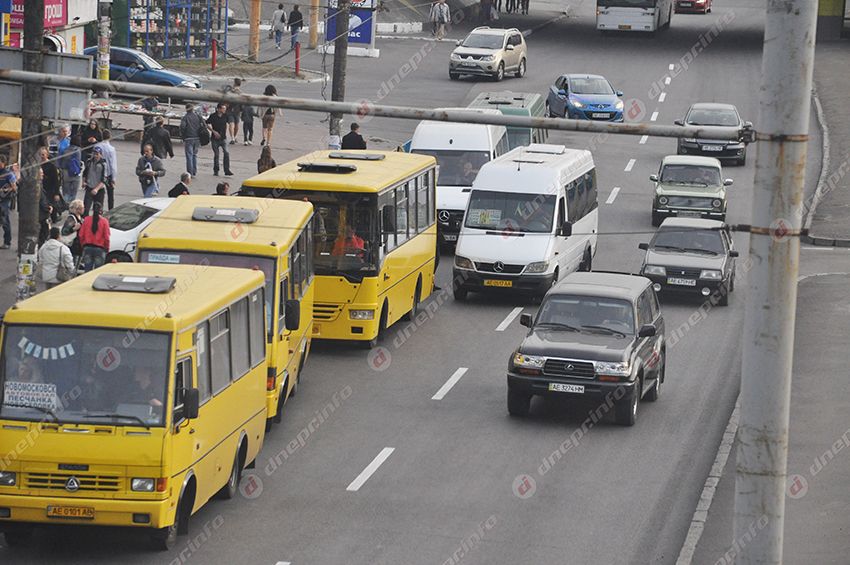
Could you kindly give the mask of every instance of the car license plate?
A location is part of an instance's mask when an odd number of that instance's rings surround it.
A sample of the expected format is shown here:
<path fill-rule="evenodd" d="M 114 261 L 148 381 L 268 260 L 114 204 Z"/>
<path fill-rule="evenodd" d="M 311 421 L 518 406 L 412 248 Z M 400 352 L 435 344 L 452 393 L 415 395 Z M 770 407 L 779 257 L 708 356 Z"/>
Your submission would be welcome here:
<path fill-rule="evenodd" d="M 623 30 L 631 30 L 633 26 L 629 25 L 620 25 L 619 24 L 618 29 Z"/>
<path fill-rule="evenodd" d="M 445 241 L 457 241 L 458 237 L 458 235 L 454 234 L 444 234 L 443 238 L 444 236 Z"/>
<path fill-rule="evenodd" d="M 90 507 L 53 506 L 47 506 L 47 516 L 57 518 L 82 519 L 94 519 L 95 515 L 95 509 Z"/>
<path fill-rule="evenodd" d="M 558 392 L 562 392 L 580 394 L 584 394 L 586 388 L 582 385 L 577 385 L 558 383 L 549 383 L 549 391 Z"/>
<path fill-rule="evenodd" d="M 484 286 L 499 287 L 507 287 L 509 288 L 513 286 L 513 281 L 509 280 L 500 280 L 486 279 L 482 282 Z"/>
<path fill-rule="evenodd" d="M 598 118 L 607 119 L 610 117 L 609 113 L 601 113 L 595 112 L 591 114 L 593 118 Z"/>
<path fill-rule="evenodd" d="M 676 213 L 678 217 L 700 218 L 701 217 L 701 213 L 700 212 L 690 211 L 677 211 Z"/>
<path fill-rule="evenodd" d="M 715 152 L 719 152 L 723 150 L 724 148 L 723 146 L 715 145 L 706 145 L 702 146 L 702 151 Z"/>
<path fill-rule="evenodd" d="M 460 64 L 463 66 L 467 66 L 472 67 L 477 66 L 477 63 L 473 61 L 465 61 Z"/>
<path fill-rule="evenodd" d="M 693 5 L 689 2 L 682 2 L 678 5 L 681 7 L 690 7 Z"/>
<path fill-rule="evenodd" d="M 696 279 L 687 279 L 671 277 L 667 277 L 667 284 L 671 285 L 684 286 L 696 286 Z"/>

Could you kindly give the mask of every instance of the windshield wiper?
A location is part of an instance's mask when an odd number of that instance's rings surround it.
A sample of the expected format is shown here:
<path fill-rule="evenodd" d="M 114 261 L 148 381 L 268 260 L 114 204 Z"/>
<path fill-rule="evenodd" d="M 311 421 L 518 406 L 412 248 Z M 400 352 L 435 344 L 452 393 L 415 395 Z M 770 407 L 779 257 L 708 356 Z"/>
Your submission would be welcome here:
<path fill-rule="evenodd" d="M 122 419 L 126 419 L 138 421 L 141 425 L 147 429 L 150 429 L 150 425 L 141 418 L 135 415 L 131 415 L 115 413 L 97 414 L 86 413 L 84 417 L 99 418 Z"/>
<path fill-rule="evenodd" d="M 685 248 L 680 247 L 676 246 L 666 245 L 655 245 L 654 244 L 653 249 L 661 249 L 672 250 L 682 252 L 686 251 L 685 250 Z"/>
<path fill-rule="evenodd" d="M 52 417 L 54 422 L 59 422 L 58 418 L 52 409 L 39 406 L 34 406 L 22 404 L 14 404 L 4 403 L 2 406 L 21 408 L 29 408 L 37 410 Z"/>
<path fill-rule="evenodd" d="M 706 254 L 716 255 L 720 254 L 718 252 L 706 249 L 692 248 L 684 248 L 683 250 L 687 252 L 701 253 Z"/>
<path fill-rule="evenodd" d="M 561 323 L 553 322 L 542 322 L 535 324 L 535 327 L 552 327 L 569 331 L 580 332 L 580 329 L 570 325 Z"/>
<path fill-rule="evenodd" d="M 589 325 L 583 325 L 581 329 L 587 329 L 600 330 L 610 334 L 616 334 L 625 337 L 626 333 L 603 326 Z"/>

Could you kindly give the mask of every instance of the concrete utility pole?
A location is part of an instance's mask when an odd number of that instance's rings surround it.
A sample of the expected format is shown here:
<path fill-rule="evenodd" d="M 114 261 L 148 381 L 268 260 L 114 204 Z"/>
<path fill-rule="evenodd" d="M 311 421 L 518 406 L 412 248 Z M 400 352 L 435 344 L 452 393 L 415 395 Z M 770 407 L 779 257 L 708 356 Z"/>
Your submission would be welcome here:
<path fill-rule="evenodd" d="M 799 259 L 801 215 L 813 74 L 817 3 L 810 0 L 767 0 L 758 137 L 750 257 L 754 262 L 747 295 L 741 387 L 741 415 L 738 441 L 734 527 L 735 543 L 741 548 L 735 559 L 737 565 L 780 565 L 782 561 L 790 398 Z M 755 524 L 764 527 L 752 534 Z"/>
<path fill-rule="evenodd" d="M 251 0 L 249 35 L 249 58 L 255 61 L 259 61 L 260 45 L 260 31 L 259 29 L 261 17 L 261 0 Z"/>
<path fill-rule="evenodd" d="M 100 0 L 98 7 L 99 12 L 98 33 L 97 68 L 97 78 L 101 80 L 109 80 L 110 62 L 110 53 L 111 33 L 110 29 L 112 0 Z M 103 93 L 107 94 L 108 90 Z"/>
<path fill-rule="evenodd" d="M 24 84 L 22 88 L 21 164 L 20 169 L 21 177 L 18 181 L 18 194 L 17 198 L 19 218 L 18 233 L 18 263 L 17 296 L 20 301 L 34 294 L 35 288 L 34 271 L 39 230 L 38 211 L 40 194 L 38 149 L 42 142 L 42 89 L 40 85 Z M 29 0 L 25 7 L 24 16 L 24 44 L 23 67 L 25 71 L 43 72 L 43 38 L 45 9 L 44 0 Z"/>
<path fill-rule="evenodd" d="M 336 26 L 336 36 L 334 40 L 334 54 L 332 84 L 332 101 L 344 101 L 347 60 L 349 25 L 350 0 L 338 0 L 338 10 L 335 16 Z M 329 145 L 339 144 L 341 138 L 340 133 L 340 123 L 343 115 L 339 113 L 332 113 L 330 118 L 329 129 L 330 138 Z"/>
<path fill-rule="evenodd" d="M 309 45 L 308 43 L 310 49 L 317 49 L 318 45 L 318 30 L 320 6 L 320 0 L 311 0 L 310 12 Z"/>

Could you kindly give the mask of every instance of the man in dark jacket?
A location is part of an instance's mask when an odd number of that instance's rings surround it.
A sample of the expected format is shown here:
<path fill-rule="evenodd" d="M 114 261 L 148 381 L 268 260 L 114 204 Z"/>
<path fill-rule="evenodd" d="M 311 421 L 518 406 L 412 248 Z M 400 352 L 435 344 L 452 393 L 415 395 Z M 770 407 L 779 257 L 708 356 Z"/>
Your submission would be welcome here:
<path fill-rule="evenodd" d="M 106 162 L 103 160 L 102 149 L 96 146 L 92 148 L 92 155 L 89 161 L 87 161 L 84 176 L 84 216 L 87 216 L 93 203 L 98 203 L 102 209 L 103 206 L 107 180 L 107 171 Z"/>
<path fill-rule="evenodd" d="M 189 186 L 191 182 L 192 177 L 190 173 L 185 172 L 181 174 L 180 180 L 168 193 L 168 197 L 175 198 L 184 195 L 190 195 Z"/>
<path fill-rule="evenodd" d="M 346 150 L 364 150 L 368 148 L 363 137 L 359 133 L 359 124 L 353 122 L 350 127 L 351 131 L 342 138 L 341 149 Z"/>
<path fill-rule="evenodd" d="M 298 37 L 300 31 L 303 26 L 303 17 L 298 5 L 296 3 L 290 13 L 288 18 L 291 35 L 291 50 L 295 50 L 295 45 L 299 42 Z"/>
<path fill-rule="evenodd" d="M 203 118 L 195 110 L 193 102 L 187 102 L 185 106 L 186 112 L 181 121 L 180 128 L 181 138 L 183 139 L 186 164 L 186 171 L 195 176 L 197 173 L 197 157 L 200 147 L 200 130 L 206 128 L 203 122 Z"/>
<path fill-rule="evenodd" d="M 141 142 L 140 153 L 144 153 L 144 145 L 151 144 L 154 150 L 154 154 L 161 159 L 174 156 L 172 144 L 170 135 L 168 131 L 164 126 L 164 118 L 158 117 L 155 122 L 155 125 L 147 130 Z"/>
<path fill-rule="evenodd" d="M 211 141 L 211 145 L 214 152 L 213 171 L 214 176 L 218 176 L 219 172 L 219 152 L 223 152 L 223 162 L 224 174 L 231 177 L 233 174 L 230 168 L 230 158 L 227 139 L 228 122 L 227 113 L 227 103 L 220 102 L 217 106 L 216 112 L 212 114 L 206 119 L 212 136 Z"/>

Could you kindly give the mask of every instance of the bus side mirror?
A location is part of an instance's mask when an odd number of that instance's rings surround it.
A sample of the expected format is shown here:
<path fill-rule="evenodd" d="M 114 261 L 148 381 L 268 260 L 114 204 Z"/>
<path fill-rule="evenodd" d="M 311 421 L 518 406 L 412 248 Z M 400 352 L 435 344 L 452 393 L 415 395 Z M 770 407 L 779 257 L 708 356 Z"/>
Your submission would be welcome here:
<path fill-rule="evenodd" d="M 559 235 L 563 237 L 568 237 L 572 235 L 572 224 L 568 221 L 564 221 L 560 228 L 560 232 Z"/>
<path fill-rule="evenodd" d="M 199 415 L 199 409 L 200 399 L 199 390 L 195 388 L 184 389 L 183 394 L 183 412 L 184 418 L 189 419 L 187 420 L 197 419 Z"/>
<path fill-rule="evenodd" d="M 295 331 L 299 329 L 300 325 L 300 301 L 295 299 L 285 301 L 285 320 L 284 318 L 285 329 L 291 331 Z"/>

